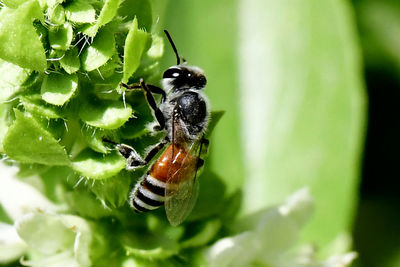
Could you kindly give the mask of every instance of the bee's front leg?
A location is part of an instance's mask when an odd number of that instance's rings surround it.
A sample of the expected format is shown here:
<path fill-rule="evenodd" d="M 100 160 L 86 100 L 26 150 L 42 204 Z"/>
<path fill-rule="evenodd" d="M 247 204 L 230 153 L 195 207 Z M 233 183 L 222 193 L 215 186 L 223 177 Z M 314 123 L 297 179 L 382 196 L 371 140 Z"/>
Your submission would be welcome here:
<path fill-rule="evenodd" d="M 128 84 L 121 83 L 121 87 L 122 86 L 129 90 L 136 90 L 141 88 L 144 92 L 147 101 L 152 110 L 153 110 L 155 118 L 156 118 L 159 124 L 157 128 L 155 129 L 158 131 L 165 129 L 165 119 L 164 115 L 157 105 L 157 104 L 152 93 L 159 94 L 163 95 L 162 96 L 162 101 L 163 103 L 166 99 L 166 94 L 164 90 L 156 86 L 152 85 L 146 84 L 143 79 L 140 79 L 140 83 L 138 84 L 126 85 Z"/>

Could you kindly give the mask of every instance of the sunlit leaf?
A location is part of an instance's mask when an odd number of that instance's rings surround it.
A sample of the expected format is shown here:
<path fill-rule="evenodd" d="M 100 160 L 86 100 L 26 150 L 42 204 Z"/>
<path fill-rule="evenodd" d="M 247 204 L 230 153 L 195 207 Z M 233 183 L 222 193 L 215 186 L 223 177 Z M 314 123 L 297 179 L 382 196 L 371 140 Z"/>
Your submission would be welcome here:
<path fill-rule="evenodd" d="M 45 118 L 50 119 L 55 119 L 62 118 L 61 112 L 56 107 L 48 105 L 42 99 L 41 101 L 40 95 L 36 95 L 35 97 L 19 97 L 20 101 L 24 107 L 26 111 L 36 116 Z"/>
<path fill-rule="evenodd" d="M 89 71 L 95 70 L 103 65 L 111 58 L 114 53 L 115 49 L 115 41 L 113 32 L 109 29 L 101 29 L 94 39 L 93 43 L 89 46 L 86 47 L 82 54 L 81 59 L 81 63 L 84 70 Z"/>
<path fill-rule="evenodd" d="M 70 2 L 65 8 L 66 16 L 69 21 L 79 23 L 91 23 L 95 22 L 95 17 L 96 13 L 95 10 L 91 4 L 86 1 L 80 0 L 75 0 Z"/>
<path fill-rule="evenodd" d="M 44 71 L 47 65 L 46 62 L 45 52 L 41 42 L 40 41 L 32 22 L 36 19 L 43 21 L 43 15 L 41 12 L 41 8 L 36 0 L 30 0 L 22 4 L 16 9 L 3 8 L 3 9 L 0 13 L 0 58 L 20 66 L 21 67 L 39 71 Z"/>
<path fill-rule="evenodd" d="M 102 101 L 98 100 L 85 103 L 83 105 L 80 109 L 79 115 L 82 120 L 88 125 L 105 129 L 116 129 L 120 127 L 130 118 L 132 113 L 132 109 L 129 104 L 124 105 L 121 101 Z"/>
<path fill-rule="evenodd" d="M 148 259 L 165 259 L 170 257 L 178 253 L 178 244 L 171 240 L 164 237 L 160 236 L 158 237 L 154 237 L 143 239 L 143 237 L 137 237 L 134 239 L 129 240 L 130 244 L 125 246 L 126 254 L 132 256 L 139 258 Z"/>
<path fill-rule="evenodd" d="M 23 113 L 15 109 L 16 120 L 10 127 L 4 139 L 4 143 L 3 144 L 4 150 L 9 157 L 16 160 L 27 163 L 38 163 L 48 165 L 66 165 L 70 163 L 65 150 L 49 132 L 45 129 L 28 113 Z"/>
<path fill-rule="evenodd" d="M 51 27 L 49 31 L 49 41 L 52 48 L 60 50 L 67 50 L 70 46 L 72 41 L 73 35 L 73 29 L 71 24 L 69 23 L 64 23 L 63 25 L 56 27 Z"/>
<path fill-rule="evenodd" d="M 106 0 L 100 13 L 98 18 L 95 23 L 84 29 L 83 32 L 89 36 L 94 37 L 97 33 L 98 29 L 109 22 L 113 19 L 117 12 L 118 7 L 121 1 L 122 0 Z"/>
<path fill-rule="evenodd" d="M 72 75 L 51 73 L 46 76 L 42 84 L 41 91 L 42 98 L 48 103 L 56 105 L 62 105 L 66 103 L 72 97 L 78 86 L 78 79 L 77 75 Z"/>
<path fill-rule="evenodd" d="M 17 65 L 4 61 L 0 59 L 0 73 L 7 73 L 7 75 L 0 75 L 0 101 L 4 101 L 6 100 L 20 89 L 22 84 L 25 82 L 31 72 L 31 71 L 22 68 Z"/>
<path fill-rule="evenodd" d="M 123 82 L 127 82 L 129 78 L 137 69 L 140 63 L 141 58 L 146 46 L 149 39 L 149 35 L 142 30 L 138 28 L 138 21 L 136 17 L 131 24 L 130 29 L 125 42 L 124 53 L 124 60 L 123 69 L 124 73 L 123 78 Z"/>
<path fill-rule="evenodd" d="M 78 54 L 78 49 L 75 47 L 74 47 L 67 51 L 66 51 L 63 57 L 60 61 L 60 64 L 61 66 L 68 74 L 72 74 L 78 71 L 80 67 L 80 62 Z"/>
<path fill-rule="evenodd" d="M 64 24 L 65 20 L 65 11 L 62 5 L 54 5 L 56 6 L 49 7 L 47 10 L 47 15 L 50 21 L 53 25 L 59 25 Z"/>
<path fill-rule="evenodd" d="M 124 158 L 117 152 L 115 152 L 105 155 L 98 153 L 96 153 L 89 149 L 86 149 L 80 153 L 77 157 L 73 159 L 72 164 L 72 168 L 78 173 L 82 176 L 95 179 L 105 179 L 111 177 L 115 175 L 125 168 L 126 163 Z"/>

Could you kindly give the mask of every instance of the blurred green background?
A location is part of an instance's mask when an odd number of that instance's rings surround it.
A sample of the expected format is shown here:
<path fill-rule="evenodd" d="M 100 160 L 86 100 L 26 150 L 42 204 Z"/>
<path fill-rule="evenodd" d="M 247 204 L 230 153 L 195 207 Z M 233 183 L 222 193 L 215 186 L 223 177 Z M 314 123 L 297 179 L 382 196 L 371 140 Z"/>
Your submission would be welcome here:
<path fill-rule="evenodd" d="M 279 202 L 300 187 L 309 186 L 315 199 L 315 215 L 302 236 L 303 241 L 316 243 L 323 254 L 353 249 L 360 253 L 355 266 L 400 266 L 400 227 L 398 181 L 399 115 L 400 83 L 400 4 L 390 0 L 378 1 L 371 0 L 347 1 L 341 0 L 309 1 L 289 0 L 275 1 L 269 0 L 199 1 L 177 0 L 167 2 L 154 0 L 155 16 L 160 18 L 155 30 L 169 29 L 180 52 L 189 63 L 203 68 L 208 78 L 207 94 L 214 110 L 227 110 L 225 115 L 218 126 L 211 141 L 211 167 L 222 179 L 228 181 L 228 193 L 244 188 L 242 215 Z M 172 50 L 166 45 L 163 67 L 167 68 L 175 62 Z"/>

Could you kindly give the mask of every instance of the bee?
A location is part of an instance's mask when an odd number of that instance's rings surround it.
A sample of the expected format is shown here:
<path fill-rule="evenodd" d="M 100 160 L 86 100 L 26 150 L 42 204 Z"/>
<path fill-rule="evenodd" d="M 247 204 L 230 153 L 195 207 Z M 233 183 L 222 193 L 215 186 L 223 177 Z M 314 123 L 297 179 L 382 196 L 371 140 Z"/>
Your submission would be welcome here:
<path fill-rule="evenodd" d="M 139 89 L 143 90 L 148 103 L 151 108 L 158 123 L 155 129 L 166 132 L 166 137 L 149 151 L 143 159 L 131 146 L 123 144 L 116 144 L 119 153 L 127 159 L 126 169 L 131 170 L 145 166 L 167 145 L 166 149 L 134 187 L 129 196 L 129 204 L 136 212 L 141 213 L 156 209 L 164 204 L 168 221 L 174 226 L 181 224 L 192 210 L 197 199 L 199 187 L 197 179 L 197 169 L 203 165 L 204 160 L 200 158 L 203 146 L 209 143 L 204 136 L 209 120 L 209 106 L 207 97 L 203 92 L 207 82 L 203 70 L 195 66 L 188 66 L 185 60 L 181 63 L 181 59 L 169 33 L 165 30 L 166 35 L 177 58 L 177 64 L 168 68 L 163 74 L 162 83 L 162 88 L 152 85 L 146 84 L 142 78 L 139 84 L 120 84 L 129 90 Z M 153 94 L 161 94 L 161 102 L 157 105 Z"/>

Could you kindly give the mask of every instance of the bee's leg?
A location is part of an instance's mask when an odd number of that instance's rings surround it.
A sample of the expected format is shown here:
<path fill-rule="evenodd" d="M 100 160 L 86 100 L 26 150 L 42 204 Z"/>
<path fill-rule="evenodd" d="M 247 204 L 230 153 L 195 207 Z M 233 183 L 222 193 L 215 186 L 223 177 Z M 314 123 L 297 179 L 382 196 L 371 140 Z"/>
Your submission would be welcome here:
<path fill-rule="evenodd" d="M 126 169 L 129 170 L 133 170 L 144 166 L 147 164 L 145 160 L 131 147 L 127 145 L 123 144 L 117 144 L 116 147 L 119 152 L 122 156 L 126 158 Z"/>
<path fill-rule="evenodd" d="M 209 140 L 204 137 L 202 137 L 201 142 L 204 146 L 206 148 L 204 149 L 208 149 L 209 144 Z"/>
<path fill-rule="evenodd" d="M 163 140 L 151 149 L 147 154 L 144 160 L 146 163 L 146 164 L 151 161 L 158 152 L 168 143 L 167 139 L 163 139 Z"/>
<path fill-rule="evenodd" d="M 201 144 L 200 150 L 200 154 L 199 154 L 201 157 L 201 153 L 206 154 L 208 153 L 209 141 L 208 139 L 207 139 L 203 136 L 200 141 L 200 146 Z"/>
<path fill-rule="evenodd" d="M 203 147 L 204 146 L 206 150 L 208 149 L 209 141 L 208 139 L 207 139 L 203 136 L 200 141 L 200 146 L 199 153 L 197 161 L 197 169 L 200 168 L 204 165 L 204 161 L 201 157 L 201 155 Z"/>
<path fill-rule="evenodd" d="M 153 158 L 168 142 L 166 139 L 163 140 L 149 151 L 144 159 L 138 154 L 134 148 L 125 144 L 119 144 L 109 140 L 103 137 L 103 141 L 113 144 L 122 156 L 127 159 L 126 164 L 126 169 L 131 170 L 133 170 L 144 166 L 148 164 Z"/>
<path fill-rule="evenodd" d="M 163 114 L 160 109 L 159 109 L 151 92 L 147 84 L 146 85 L 143 79 L 141 79 L 140 82 L 140 84 L 143 89 L 145 93 L 146 98 L 148 103 L 153 110 L 156 118 L 159 124 L 159 128 L 154 129 L 156 130 L 161 130 L 165 129 L 165 119 Z"/>
<path fill-rule="evenodd" d="M 131 170 L 147 165 L 154 157 L 168 142 L 165 139 L 162 141 L 152 148 L 151 148 L 144 159 L 131 147 L 123 144 L 118 144 L 116 147 L 121 154 L 122 155 L 127 159 L 126 168 L 126 169 Z"/>
<path fill-rule="evenodd" d="M 198 170 L 200 168 L 204 165 L 204 160 L 200 158 L 198 158 L 197 165 Z"/>
<path fill-rule="evenodd" d="M 140 84 L 136 83 L 128 85 L 129 84 L 121 83 L 120 85 L 125 88 L 129 90 L 137 90 L 141 89 L 141 88 Z"/>
<path fill-rule="evenodd" d="M 115 142 L 105 138 L 102 138 L 103 141 L 114 145 L 115 147 L 124 158 L 126 158 L 126 169 L 131 170 L 142 167 L 143 166 L 147 164 L 145 160 L 131 147 L 125 144 L 119 144 Z"/>
<path fill-rule="evenodd" d="M 148 88 L 151 93 L 160 94 L 162 97 L 161 101 L 162 103 L 165 102 L 166 98 L 166 92 L 161 88 L 150 84 L 146 84 Z"/>
<path fill-rule="evenodd" d="M 161 102 L 165 102 L 166 98 L 166 94 L 164 90 L 161 88 L 150 84 L 146 84 L 146 85 L 150 92 L 156 94 L 160 94 L 162 97 Z M 140 83 L 135 83 L 130 85 L 123 83 L 121 83 L 121 87 L 122 86 L 129 90 L 135 90 L 142 89 L 142 87 Z"/>
<path fill-rule="evenodd" d="M 160 109 L 159 109 L 153 96 L 152 93 L 161 94 L 162 96 L 162 102 L 164 102 L 166 98 L 166 94 L 164 90 L 158 87 L 151 85 L 146 84 L 143 79 L 141 79 L 139 84 L 135 84 L 129 85 L 122 83 L 120 85 L 124 87 L 131 90 L 142 88 L 145 94 L 146 99 L 149 105 L 154 112 L 154 114 L 159 124 L 159 126 L 155 127 L 155 130 L 160 131 L 158 130 L 163 130 L 165 127 L 165 119 L 163 114 Z"/>

